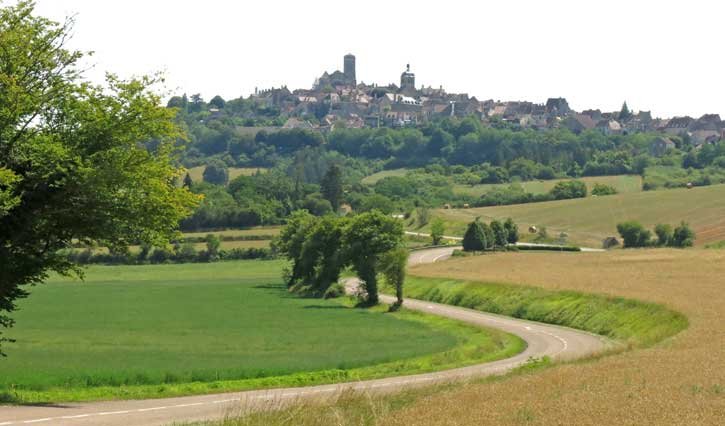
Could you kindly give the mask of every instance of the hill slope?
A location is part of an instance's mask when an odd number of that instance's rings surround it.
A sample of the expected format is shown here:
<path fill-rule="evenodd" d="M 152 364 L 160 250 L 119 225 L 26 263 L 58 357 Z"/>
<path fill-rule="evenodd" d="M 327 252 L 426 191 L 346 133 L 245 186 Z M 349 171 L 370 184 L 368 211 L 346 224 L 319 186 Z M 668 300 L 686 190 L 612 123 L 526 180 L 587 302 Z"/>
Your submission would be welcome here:
<path fill-rule="evenodd" d="M 522 233 L 531 225 L 546 226 L 551 236 L 555 236 L 562 232 L 569 234 L 569 240 L 574 243 L 595 247 L 599 247 L 603 238 L 616 235 L 616 223 L 628 220 L 636 220 L 651 228 L 657 223 L 667 223 L 676 224 L 683 220 L 689 223 L 697 234 L 696 245 L 701 246 L 705 244 L 725 239 L 725 184 L 689 189 L 678 189 L 620 194 L 611 196 L 559 201 L 469 209 L 435 210 L 433 215 L 443 217 L 448 224 L 447 234 L 463 234 L 466 224 L 480 216 L 483 220 L 499 219 L 511 217 L 517 222 Z"/>

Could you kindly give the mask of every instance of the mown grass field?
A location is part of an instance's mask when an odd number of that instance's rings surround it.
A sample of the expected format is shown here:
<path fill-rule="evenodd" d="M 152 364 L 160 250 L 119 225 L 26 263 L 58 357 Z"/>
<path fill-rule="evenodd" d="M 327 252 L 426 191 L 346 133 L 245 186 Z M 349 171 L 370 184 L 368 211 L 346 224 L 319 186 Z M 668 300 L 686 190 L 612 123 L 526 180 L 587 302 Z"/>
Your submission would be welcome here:
<path fill-rule="evenodd" d="M 435 210 L 432 215 L 442 217 L 447 223 L 446 234 L 451 235 L 463 235 L 466 225 L 478 216 L 485 220 L 512 218 L 518 223 L 522 236 L 526 237 L 526 231 L 530 225 L 546 226 L 550 236 L 556 236 L 563 232 L 568 233 L 570 242 L 591 247 L 600 247 L 602 239 L 609 236 L 617 236 L 616 224 L 628 220 L 636 220 L 651 228 L 658 223 L 678 224 L 683 219 L 693 227 L 697 235 L 696 246 L 703 246 L 709 243 L 725 240 L 725 184 L 687 189 L 678 189 L 620 194 L 601 197 L 504 206 L 467 209 Z M 422 233 L 428 228 L 424 227 Z"/>
<path fill-rule="evenodd" d="M 673 336 L 652 345 L 645 345 L 604 357 L 525 370 L 499 379 L 490 379 L 468 384 L 455 384 L 385 396 L 343 395 L 340 400 L 321 404 L 301 404 L 268 414 L 253 414 L 227 421 L 223 425 L 276 425 L 291 424 L 313 426 L 329 424 L 398 426 L 407 425 L 504 425 L 725 425 L 725 329 L 725 295 L 722 278 L 725 274 L 725 251 L 692 249 L 688 250 L 648 250 L 621 250 L 604 253 L 504 253 L 455 259 L 437 264 L 416 266 L 410 273 L 443 283 L 452 279 L 507 284 L 514 290 L 521 284 L 546 292 L 572 291 L 617 300 L 621 297 L 657 304 L 685 315 L 690 326 Z"/>
<path fill-rule="evenodd" d="M 382 179 L 386 177 L 397 176 L 404 176 L 408 173 L 409 169 L 403 168 L 399 168 L 401 169 L 386 170 L 375 173 L 366 177 L 362 179 L 361 183 L 368 185 L 373 185 Z"/>
<path fill-rule="evenodd" d="M 585 182 L 590 193 L 596 183 L 612 186 L 620 193 L 632 193 L 642 191 L 642 180 L 641 176 L 635 175 L 621 175 L 617 176 L 608 176 L 586 177 L 576 179 Z M 499 187 L 507 187 L 511 184 L 507 183 L 505 184 L 493 184 L 465 185 L 458 184 L 454 186 L 454 192 L 458 194 L 464 194 L 479 197 L 488 192 Z M 534 194 L 542 194 L 547 193 L 559 182 L 573 180 L 571 179 L 554 179 L 552 180 L 540 180 L 520 182 L 520 184 L 526 192 Z"/>
<path fill-rule="evenodd" d="M 523 342 L 512 336 L 410 312 L 387 314 L 384 309 L 355 309 L 342 302 L 299 298 L 286 292 L 281 280 L 282 261 L 243 261 L 208 264 L 102 267 L 89 267 L 85 283 L 65 278 L 53 278 L 47 284 L 33 288 L 31 296 L 21 302 L 16 326 L 6 334 L 18 342 L 6 345 L 8 357 L 0 360 L 0 399 L 19 402 L 56 401 L 155 397 L 268 387 L 302 385 L 433 370 L 512 355 L 523 349 Z"/>
<path fill-rule="evenodd" d="M 237 177 L 242 175 L 249 176 L 254 174 L 258 171 L 264 172 L 267 169 L 263 168 L 239 168 L 232 167 L 228 168 L 229 176 L 230 181 Z M 206 167 L 205 165 L 189 168 L 188 172 L 193 182 L 203 182 L 203 173 Z"/>

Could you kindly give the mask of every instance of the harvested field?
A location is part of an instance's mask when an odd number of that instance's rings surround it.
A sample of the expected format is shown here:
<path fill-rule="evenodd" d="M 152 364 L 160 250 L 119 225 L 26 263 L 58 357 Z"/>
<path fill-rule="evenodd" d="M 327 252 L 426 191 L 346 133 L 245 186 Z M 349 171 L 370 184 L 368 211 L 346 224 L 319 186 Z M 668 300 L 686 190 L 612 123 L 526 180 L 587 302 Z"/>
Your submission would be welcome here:
<path fill-rule="evenodd" d="M 558 366 L 530 375 L 524 375 L 494 383 L 472 384 L 423 398 L 379 423 L 389 425 L 417 425 L 444 424 L 469 425 L 493 424 L 502 425 L 547 425 L 556 424 L 597 425 L 607 424 L 630 425 L 713 425 L 725 423 L 725 293 L 725 252 L 711 250 L 646 250 L 599 253 L 512 253 L 457 259 L 438 264 L 415 267 L 411 273 L 424 276 L 533 285 L 549 289 L 566 289 L 625 297 L 659 303 L 685 314 L 690 322 L 689 328 L 669 339 L 646 349 L 640 349 L 591 361 Z"/>

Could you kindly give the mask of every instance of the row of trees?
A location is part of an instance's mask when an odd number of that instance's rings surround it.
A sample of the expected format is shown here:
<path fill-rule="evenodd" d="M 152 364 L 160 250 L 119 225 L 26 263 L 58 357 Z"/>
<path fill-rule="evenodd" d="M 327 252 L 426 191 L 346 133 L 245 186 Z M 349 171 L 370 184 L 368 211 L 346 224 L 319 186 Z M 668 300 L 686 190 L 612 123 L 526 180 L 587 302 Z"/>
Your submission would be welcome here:
<path fill-rule="evenodd" d="M 623 240 L 624 246 L 626 248 L 659 247 L 669 247 L 684 248 L 693 246 L 696 237 L 694 232 L 687 223 L 681 222 L 679 226 L 674 227 L 668 224 L 657 224 L 654 229 L 654 239 L 652 232 L 644 227 L 641 223 L 634 221 L 619 223 L 616 228 Z"/>
<path fill-rule="evenodd" d="M 338 281 L 342 270 L 346 267 L 350 266 L 361 280 L 361 296 L 365 305 L 373 305 L 378 303 L 378 275 L 384 276 L 387 282 L 395 288 L 398 299 L 397 306 L 402 305 L 402 286 L 404 281 L 407 252 L 403 244 L 404 233 L 402 222 L 378 211 L 373 211 L 348 217 L 327 216 L 321 217 L 314 216 L 305 211 L 295 211 L 273 244 L 276 251 L 285 256 L 292 262 L 291 269 L 287 272 L 286 281 L 291 290 L 319 297 L 328 295 L 338 291 L 332 288 Z"/>
<path fill-rule="evenodd" d="M 496 220 L 491 221 L 489 225 L 481 221 L 478 218 L 469 224 L 463 238 L 462 244 L 464 251 L 482 251 L 489 250 L 504 249 L 510 244 L 514 244 L 519 240 L 518 227 L 511 218 L 506 219 L 503 223 Z"/>

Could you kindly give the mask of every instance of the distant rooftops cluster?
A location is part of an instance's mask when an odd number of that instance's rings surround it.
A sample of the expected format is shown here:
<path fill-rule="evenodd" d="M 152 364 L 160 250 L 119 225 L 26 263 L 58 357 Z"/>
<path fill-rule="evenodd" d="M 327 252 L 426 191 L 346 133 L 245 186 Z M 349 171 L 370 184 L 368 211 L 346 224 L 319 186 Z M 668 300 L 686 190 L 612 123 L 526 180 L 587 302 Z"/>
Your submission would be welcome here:
<path fill-rule="evenodd" d="M 543 104 L 524 101 L 507 101 L 481 100 L 464 93 L 458 94 L 448 93 L 441 87 L 416 87 L 415 76 L 408 63 L 400 76 L 399 86 L 393 83 L 383 86 L 375 84 L 358 83 L 356 73 L 356 57 L 348 53 L 343 59 L 343 71 L 325 72 L 316 79 L 311 89 L 299 89 L 291 91 L 285 86 L 261 91 L 255 90 L 252 98 L 263 106 L 279 108 L 281 114 L 291 118 L 286 127 L 318 128 L 323 131 L 332 129 L 336 123 L 342 122 L 347 128 L 368 127 L 392 127 L 415 126 L 437 118 L 475 116 L 485 122 L 504 122 L 525 128 L 539 129 L 565 127 L 576 133 L 596 129 L 608 135 L 658 131 L 671 135 L 687 135 L 695 145 L 725 140 L 725 125 L 718 114 L 708 114 L 699 118 L 677 117 L 667 119 L 653 118 L 649 111 L 630 112 L 626 109 L 614 112 L 605 112 L 595 109 L 578 112 L 571 109 L 565 98 L 550 98 Z M 318 117 L 321 109 L 326 112 L 318 124 L 311 123 L 311 117 Z"/>

